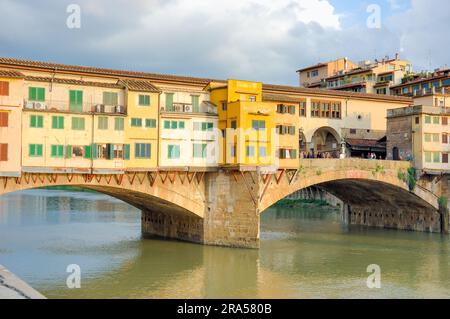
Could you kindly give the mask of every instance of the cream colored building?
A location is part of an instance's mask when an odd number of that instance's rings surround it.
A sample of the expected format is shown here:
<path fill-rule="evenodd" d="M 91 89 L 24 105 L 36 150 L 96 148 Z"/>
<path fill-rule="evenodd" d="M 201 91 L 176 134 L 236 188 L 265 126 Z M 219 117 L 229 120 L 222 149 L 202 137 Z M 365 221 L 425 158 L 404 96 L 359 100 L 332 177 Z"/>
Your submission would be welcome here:
<path fill-rule="evenodd" d="M 324 83 L 325 79 L 336 74 L 343 73 L 358 66 L 347 58 L 341 58 L 336 60 L 323 63 L 321 63 L 303 68 L 297 71 L 299 78 L 300 87 L 322 87 Z"/>

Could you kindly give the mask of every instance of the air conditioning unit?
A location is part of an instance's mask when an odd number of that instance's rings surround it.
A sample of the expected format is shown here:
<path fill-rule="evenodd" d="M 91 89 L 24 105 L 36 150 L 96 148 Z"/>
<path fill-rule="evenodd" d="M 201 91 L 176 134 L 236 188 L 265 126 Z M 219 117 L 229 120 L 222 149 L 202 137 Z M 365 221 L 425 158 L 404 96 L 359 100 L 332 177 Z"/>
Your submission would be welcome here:
<path fill-rule="evenodd" d="M 115 109 L 116 113 L 123 114 L 125 113 L 125 107 L 123 106 L 119 106 L 121 105 L 115 107 Z"/>
<path fill-rule="evenodd" d="M 44 104 L 46 103 L 39 102 L 35 102 L 34 105 L 34 109 L 39 110 L 46 110 L 47 108 L 48 107 Z"/>
<path fill-rule="evenodd" d="M 186 105 L 184 108 L 184 112 L 191 112 L 192 110 L 190 105 Z"/>
<path fill-rule="evenodd" d="M 175 112 L 179 112 L 182 111 L 182 107 L 179 105 L 175 105 L 174 108 Z"/>
<path fill-rule="evenodd" d="M 105 105 L 101 104 L 97 104 L 99 105 L 95 105 L 95 112 L 98 113 L 105 113 Z"/>
<path fill-rule="evenodd" d="M 27 109 L 34 109 L 34 104 L 36 103 L 32 102 L 26 102 L 25 107 Z"/>

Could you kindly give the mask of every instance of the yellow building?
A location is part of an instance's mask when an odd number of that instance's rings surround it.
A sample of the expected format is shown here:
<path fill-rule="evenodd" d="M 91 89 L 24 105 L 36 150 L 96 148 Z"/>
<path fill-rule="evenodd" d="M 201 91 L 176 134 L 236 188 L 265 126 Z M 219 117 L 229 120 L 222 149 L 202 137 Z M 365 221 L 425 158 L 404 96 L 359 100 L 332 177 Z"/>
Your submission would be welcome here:
<path fill-rule="evenodd" d="M 121 80 L 119 83 L 123 84 L 126 88 L 125 95 L 127 110 L 127 115 L 124 126 L 125 132 L 124 158 L 127 171 L 143 171 L 156 170 L 158 166 L 158 138 L 159 96 L 160 92 L 153 84 L 148 81 L 140 80 Z"/>
<path fill-rule="evenodd" d="M 325 79 L 331 76 L 348 71 L 357 67 L 358 66 L 347 58 L 341 58 L 336 60 L 323 63 L 319 63 L 315 65 L 306 67 L 298 70 L 300 87 L 310 87 L 308 88 L 322 87 L 324 83 Z"/>

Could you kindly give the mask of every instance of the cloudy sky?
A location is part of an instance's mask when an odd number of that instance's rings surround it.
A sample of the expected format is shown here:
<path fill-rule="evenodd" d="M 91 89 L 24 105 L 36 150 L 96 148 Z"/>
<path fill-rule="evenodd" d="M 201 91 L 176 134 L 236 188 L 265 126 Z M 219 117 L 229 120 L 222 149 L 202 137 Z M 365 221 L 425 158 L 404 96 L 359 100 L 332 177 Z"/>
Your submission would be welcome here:
<path fill-rule="evenodd" d="M 0 0 L 0 56 L 41 60 L 54 62 L 217 78 L 237 78 L 284 84 L 297 84 L 296 70 L 300 67 L 326 60 L 346 56 L 356 62 L 399 53 L 403 57 L 412 61 L 416 70 L 432 69 L 450 64 L 450 45 L 448 33 L 450 26 L 450 1 L 444 0 L 221 0 Z M 68 15 L 67 8 L 69 4 L 77 4 L 81 10 L 81 28 L 67 28 Z"/>

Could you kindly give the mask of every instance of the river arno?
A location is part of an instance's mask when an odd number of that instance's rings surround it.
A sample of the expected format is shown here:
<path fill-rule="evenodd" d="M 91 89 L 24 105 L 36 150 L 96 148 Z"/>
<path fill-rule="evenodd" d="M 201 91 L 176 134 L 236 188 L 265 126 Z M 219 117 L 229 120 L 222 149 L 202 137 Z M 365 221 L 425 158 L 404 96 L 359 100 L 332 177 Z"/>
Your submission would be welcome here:
<path fill-rule="evenodd" d="M 49 298 L 372 298 L 450 298 L 450 238 L 435 234 L 412 233 L 342 226 L 339 215 L 324 207 L 273 208 L 262 215 L 261 250 L 240 250 L 156 240 L 142 240 L 140 234 L 140 212 L 122 202 L 100 194 L 49 190 L 37 190 L 11 194 L 0 198 L 0 262 Z M 66 285 L 66 266 L 77 263 L 81 268 L 81 289 L 68 289 Z M 381 266 L 381 289 L 368 289 L 366 283 L 369 274 L 365 271 L 371 263 Z"/>

